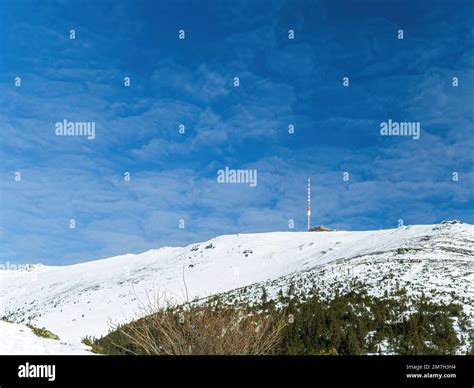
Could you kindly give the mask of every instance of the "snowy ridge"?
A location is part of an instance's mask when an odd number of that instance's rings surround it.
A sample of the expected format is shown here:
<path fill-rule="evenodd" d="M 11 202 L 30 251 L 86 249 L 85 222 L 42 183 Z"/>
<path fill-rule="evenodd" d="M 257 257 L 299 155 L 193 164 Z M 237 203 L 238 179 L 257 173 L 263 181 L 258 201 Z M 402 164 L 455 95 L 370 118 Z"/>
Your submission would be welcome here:
<path fill-rule="evenodd" d="M 262 285 L 275 293 L 295 278 L 303 291 L 315 285 L 322 290 L 330 290 L 335 283 L 345 285 L 354 279 L 366 283 L 370 292 L 377 295 L 396 286 L 405 286 L 412 294 L 420 292 L 464 304 L 465 310 L 473 321 L 474 288 L 474 225 L 459 223 L 445 223 L 437 225 L 419 225 L 379 231 L 347 232 L 280 232 L 221 236 L 205 242 L 182 247 L 151 250 L 138 255 L 130 254 L 68 266 L 34 266 L 26 270 L 0 270 L 0 316 L 19 323 L 31 323 L 39 327 L 44 327 L 59 335 L 62 340 L 76 342 L 87 335 L 98 336 L 108 333 L 111 323 L 125 322 L 135 317 L 141 303 L 146 303 L 149 297 L 164 292 L 178 303 L 186 299 L 185 282 L 187 287 L 189 300 L 224 293 L 238 294 L 235 290 L 252 284 L 254 289 Z M 0 325 L 0 338 L 5 335 L 4 327 Z"/>

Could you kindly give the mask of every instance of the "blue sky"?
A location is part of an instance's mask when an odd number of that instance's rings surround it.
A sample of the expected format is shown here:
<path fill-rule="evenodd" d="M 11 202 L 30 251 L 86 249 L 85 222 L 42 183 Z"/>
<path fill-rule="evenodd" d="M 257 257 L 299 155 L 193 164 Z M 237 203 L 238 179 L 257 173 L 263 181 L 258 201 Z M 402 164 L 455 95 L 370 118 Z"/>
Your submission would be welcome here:
<path fill-rule="evenodd" d="M 295 230 L 306 229 L 306 177 L 312 178 L 313 223 L 352 230 L 395 228 L 400 218 L 407 224 L 436 223 L 448 218 L 474 223 L 473 48 L 473 7 L 471 1 L 210 1 L 53 1 L 35 2 L 0 0 L 0 122 L 1 126 L 0 167 L 0 262 L 66 264 L 165 246 L 188 244 L 222 234 L 288 230 L 288 219 L 295 220 Z M 96 139 L 55 136 L 55 123 L 63 120 L 96 122 Z M 258 186 L 217 183 L 216 172 L 224 167 L 258 170 Z M 379 136 L 381 121 L 421 122 L 421 138 Z M 179 123 L 187 126 L 185 135 L 178 133 Z M 185 30 L 185 40 L 178 40 L 178 30 Z M 233 77 L 240 77 L 240 87 L 233 87 Z M 459 77 L 459 87 L 452 87 L 452 77 Z M 295 124 L 295 134 L 288 134 L 288 124 Z M 129 76 L 132 86 L 124 87 L 123 78 Z M 129 183 L 123 180 L 124 171 L 132 174 Z M 404 40 L 396 39 L 399 29 L 404 30 Z M 349 77 L 349 88 L 341 84 L 344 76 Z M 295 39 L 288 39 L 288 29 L 295 31 Z M 452 181 L 452 172 L 459 172 L 459 181 Z M 75 29 L 76 39 L 69 39 L 69 30 Z M 76 221 L 76 229 L 69 228 L 70 218 Z M 15 86 L 15 77 L 21 77 L 21 87 Z M 350 174 L 349 182 L 342 179 L 344 171 Z M 14 180 L 16 171 L 21 172 L 21 181 Z M 179 219 L 185 220 L 185 229 L 179 228 Z"/>

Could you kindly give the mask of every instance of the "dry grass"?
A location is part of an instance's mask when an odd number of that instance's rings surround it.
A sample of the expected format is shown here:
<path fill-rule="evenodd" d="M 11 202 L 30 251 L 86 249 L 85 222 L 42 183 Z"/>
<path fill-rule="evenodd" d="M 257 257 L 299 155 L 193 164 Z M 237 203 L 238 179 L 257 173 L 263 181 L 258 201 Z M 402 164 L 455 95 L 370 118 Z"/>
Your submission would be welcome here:
<path fill-rule="evenodd" d="M 137 320 L 128 325 L 118 329 L 132 346 L 125 351 L 134 354 L 157 355 L 265 355 L 273 353 L 281 340 L 286 321 L 282 314 L 276 318 L 261 314 L 251 314 L 244 310 L 226 306 L 214 307 L 207 305 L 189 305 L 178 308 L 154 306 L 153 313 L 149 314 L 150 308 L 146 317 Z"/>

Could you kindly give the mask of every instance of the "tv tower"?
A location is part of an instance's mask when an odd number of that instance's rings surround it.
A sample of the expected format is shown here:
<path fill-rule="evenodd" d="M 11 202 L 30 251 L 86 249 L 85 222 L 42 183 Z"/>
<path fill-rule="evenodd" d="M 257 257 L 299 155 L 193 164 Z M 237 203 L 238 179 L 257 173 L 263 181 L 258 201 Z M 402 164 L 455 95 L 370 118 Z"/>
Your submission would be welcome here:
<path fill-rule="evenodd" d="M 308 194 L 307 201 L 307 230 L 310 231 L 311 227 L 311 200 L 310 177 L 308 177 L 308 185 L 307 190 Z"/>

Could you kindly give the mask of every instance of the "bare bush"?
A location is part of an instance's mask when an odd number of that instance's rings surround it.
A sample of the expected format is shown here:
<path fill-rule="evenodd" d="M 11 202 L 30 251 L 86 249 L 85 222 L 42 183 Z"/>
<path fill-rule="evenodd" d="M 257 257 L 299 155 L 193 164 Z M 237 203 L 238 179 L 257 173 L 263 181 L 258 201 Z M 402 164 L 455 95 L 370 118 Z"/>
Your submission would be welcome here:
<path fill-rule="evenodd" d="M 212 306 L 207 305 L 187 305 L 183 307 L 155 307 L 154 312 L 125 326 L 117 329 L 126 340 L 121 342 L 131 344 L 128 348 L 121 346 L 128 352 L 134 354 L 157 355 L 262 355 L 271 354 L 276 348 L 281 340 L 286 321 L 282 315 L 252 314 L 244 309 L 227 306 Z"/>

